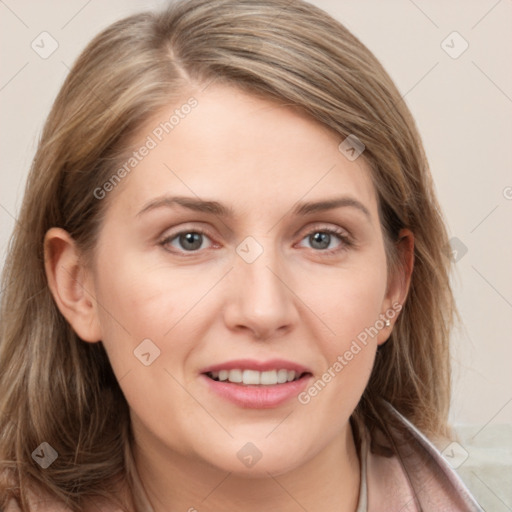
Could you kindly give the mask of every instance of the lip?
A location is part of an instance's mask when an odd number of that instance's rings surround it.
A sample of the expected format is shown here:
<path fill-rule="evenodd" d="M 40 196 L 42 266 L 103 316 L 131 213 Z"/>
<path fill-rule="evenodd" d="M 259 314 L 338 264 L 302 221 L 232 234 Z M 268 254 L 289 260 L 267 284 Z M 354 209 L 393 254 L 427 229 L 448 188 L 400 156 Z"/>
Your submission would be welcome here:
<path fill-rule="evenodd" d="M 228 383 L 225 381 L 216 381 L 210 378 L 205 374 L 201 374 L 200 377 L 210 389 L 216 394 L 242 408 L 261 409 L 266 409 L 275 408 L 294 398 L 305 389 L 309 382 L 313 378 L 312 374 L 305 375 L 298 380 L 276 385 L 243 385 L 235 383 Z M 244 369 L 254 369 L 246 367 Z"/>
<path fill-rule="evenodd" d="M 265 361 L 261 361 L 250 359 L 237 359 L 209 366 L 202 369 L 200 377 L 214 393 L 242 408 L 267 409 L 278 407 L 295 397 L 304 390 L 313 376 L 310 369 L 300 364 L 291 361 L 280 359 L 273 359 Z M 245 385 L 223 381 L 216 381 L 208 377 L 206 373 L 224 370 L 232 370 L 234 369 L 264 371 L 279 369 L 293 370 L 298 374 L 308 374 L 294 381 L 273 385 Z"/>
<path fill-rule="evenodd" d="M 295 370 L 298 374 L 305 373 L 312 373 L 310 369 L 304 366 L 294 362 L 281 359 L 275 359 L 264 361 L 259 361 L 251 359 L 240 359 L 236 360 L 233 360 L 218 364 L 209 366 L 199 371 L 203 374 L 210 372 L 223 370 L 242 369 L 256 370 L 261 372 L 276 369 L 285 369 L 289 371 Z"/>

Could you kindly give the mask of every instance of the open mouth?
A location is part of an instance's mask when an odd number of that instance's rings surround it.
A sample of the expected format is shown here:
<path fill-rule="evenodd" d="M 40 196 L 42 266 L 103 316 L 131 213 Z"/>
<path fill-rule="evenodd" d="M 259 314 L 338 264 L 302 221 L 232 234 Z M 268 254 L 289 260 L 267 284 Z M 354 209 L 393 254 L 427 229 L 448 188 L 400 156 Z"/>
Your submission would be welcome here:
<path fill-rule="evenodd" d="M 249 386 L 272 386 L 280 384 L 284 384 L 297 381 L 312 374 L 308 372 L 304 372 L 300 373 L 293 370 L 279 369 L 259 372 L 261 371 L 242 369 L 233 369 L 231 370 L 225 370 L 206 372 L 205 375 L 214 381 Z"/>
<path fill-rule="evenodd" d="M 287 361 L 276 361 L 270 366 L 269 362 L 263 363 L 252 361 L 239 361 L 235 362 L 231 361 L 226 363 L 227 368 L 220 364 L 210 368 L 204 368 L 201 376 L 208 386 L 209 391 L 234 404 L 238 407 L 256 409 L 272 409 L 291 402 L 306 387 L 313 376 L 309 369 Z M 263 367 L 259 370 L 254 369 L 258 366 Z M 253 366 L 248 370 L 247 366 Z"/>

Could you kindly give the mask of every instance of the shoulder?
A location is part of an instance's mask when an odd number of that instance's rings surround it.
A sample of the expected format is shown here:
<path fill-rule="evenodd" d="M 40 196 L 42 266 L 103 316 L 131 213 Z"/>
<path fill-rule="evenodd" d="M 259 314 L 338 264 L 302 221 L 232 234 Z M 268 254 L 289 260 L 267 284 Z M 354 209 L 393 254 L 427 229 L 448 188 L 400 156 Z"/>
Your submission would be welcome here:
<path fill-rule="evenodd" d="M 481 508 L 471 494 L 455 471 L 451 467 L 434 444 L 410 422 L 389 404 L 382 412 L 385 428 L 380 433 L 378 442 L 389 449 L 389 456 L 382 456 L 367 450 L 367 473 L 370 501 L 377 503 L 391 496 L 398 501 L 397 506 L 407 503 L 417 503 L 420 508 L 438 510 L 456 510 L 460 512 L 482 512 Z"/>

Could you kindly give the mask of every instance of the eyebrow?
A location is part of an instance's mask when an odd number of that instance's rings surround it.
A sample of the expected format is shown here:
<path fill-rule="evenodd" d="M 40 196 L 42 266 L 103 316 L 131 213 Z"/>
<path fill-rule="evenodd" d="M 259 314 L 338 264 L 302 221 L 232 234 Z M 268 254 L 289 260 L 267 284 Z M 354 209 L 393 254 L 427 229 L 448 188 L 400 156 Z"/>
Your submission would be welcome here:
<path fill-rule="evenodd" d="M 145 213 L 163 207 L 171 207 L 178 205 L 193 211 L 207 213 L 222 217 L 226 217 L 230 218 L 234 217 L 234 213 L 233 209 L 218 202 L 183 196 L 164 196 L 155 199 L 146 204 L 138 213 L 137 217 Z M 359 201 L 349 196 L 345 196 L 316 202 L 305 202 L 297 203 L 292 211 L 292 214 L 305 216 L 306 215 L 343 207 L 351 207 L 363 212 L 371 221 L 371 216 L 369 210 Z"/>

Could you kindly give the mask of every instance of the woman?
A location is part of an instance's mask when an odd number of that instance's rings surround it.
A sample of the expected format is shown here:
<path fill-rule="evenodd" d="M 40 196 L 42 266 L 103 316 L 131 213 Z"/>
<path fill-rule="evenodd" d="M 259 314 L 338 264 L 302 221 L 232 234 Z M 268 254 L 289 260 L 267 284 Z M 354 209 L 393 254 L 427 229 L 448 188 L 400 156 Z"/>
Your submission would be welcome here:
<path fill-rule="evenodd" d="M 417 129 L 395 86 L 372 54 L 338 22 L 308 3 L 264 0 L 191 0 L 174 4 L 164 13 L 131 16 L 108 27 L 89 44 L 71 70 L 49 115 L 27 184 L 23 205 L 4 270 L 0 348 L 1 504 L 9 510 L 243 511 L 262 510 L 394 511 L 481 510 L 434 447 L 448 445 L 449 370 L 448 345 L 454 307 L 450 286 L 446 234 Z"/>

